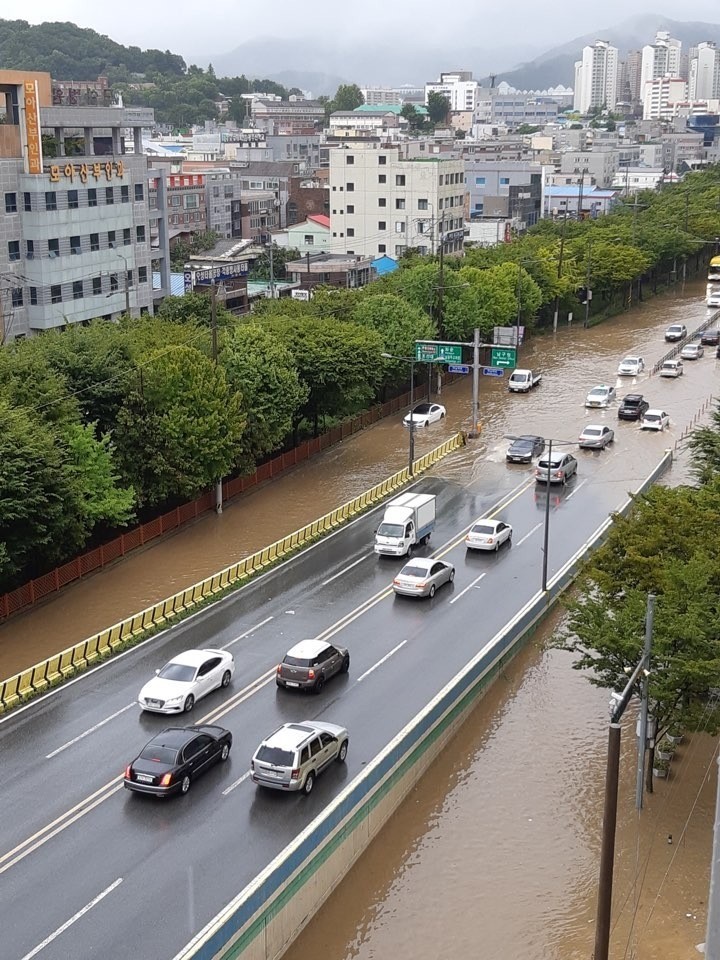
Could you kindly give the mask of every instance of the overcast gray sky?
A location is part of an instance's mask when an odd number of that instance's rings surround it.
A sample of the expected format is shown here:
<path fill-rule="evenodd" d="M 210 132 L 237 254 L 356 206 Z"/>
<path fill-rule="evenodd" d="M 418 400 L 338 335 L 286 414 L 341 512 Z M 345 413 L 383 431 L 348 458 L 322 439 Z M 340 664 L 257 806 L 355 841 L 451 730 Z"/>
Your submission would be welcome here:
<path fill-rule="evenodd" d="M 446 5 L 433 0 L 364 0 L 359 4 L 344 4 L 342 0 L 309 5 L 290 0 L 213 0 L 205 6 L 197 0 L 150 0 L 62 0 L 27 0 L 11 10 L 3 8 L 2 17 L 18 16 L 31 22 L 68 20 L 103 33 L 124 44 L 172 50 L 188 59 L 225 53 L 251 38 L 303 36 L 325 31 L 329 37 L 341 35 L 343 39 L 364 38 L 379 34 L 387 41 L 395 32 L 410 41 L 416 36 L 426 43 L 441 40 L 462 42 L 464 47 L 475 36 L 481 49 L 498 42 L 505 48 L 514 42 L 524 51 L 536 46 L 538 51 L 620 22 L 635 15 L 649 12 L 678 20 L 720 22 L 720 0 L 691 0 L 679 6 L 676 0 L 605 0 L 601 3 L 571 4 L 557 0 L 541 4 L 534 0 L 514 0 L 505 7 L 471 0 L 458 0 Z M 308 63 L 307 69 L 322 70 L 322 63 Z M 323 20 L 319 31 L 316 17 Z M 452 45 L 447 48 L 451 60 Z"/>

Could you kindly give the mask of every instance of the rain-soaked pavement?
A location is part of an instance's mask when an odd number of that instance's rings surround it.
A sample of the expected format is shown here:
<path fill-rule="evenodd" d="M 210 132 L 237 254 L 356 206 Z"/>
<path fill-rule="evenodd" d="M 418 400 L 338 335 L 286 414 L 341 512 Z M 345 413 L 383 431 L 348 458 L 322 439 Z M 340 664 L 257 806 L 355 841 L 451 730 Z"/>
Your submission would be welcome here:
<path fill-rule="evenodd" d="M 417 960 L 469 956 L 492 960 L 583 960 L 591 956 L 607 720 L 607 695 L 571 669 L 568 655 L 544 648 L 551 624 L 505 671 L 441 759 L 433 767 L 292 950 L 297 960 L 394 957 Z M 407 434 L 395 417 L 332 449 L 308 465 L 228 507 L 220 518 L 209 515 L 187 530 L 66 591 L 53 602 L 0 628 L 0 673 L 4 675 L 97 630 L 260 547 L 367 488 L 406 463 Z M 714 783 L 714 740 L 701 736 L 682 746 L 670 780 L 659 785 L 638 822 L 633 805 L 632 732 L 630 722 L 625 733 L 612 956 L 643 960 L 682 960 L 698 956 L 693 946 L 703 940 Z M 463 482 L 503 465 L 506 433 L 535 432 L 573 440 L 587 389 L 604 381 L 614 383 L 617 360 L 629 352 L 643 353 L 652 364 L 665 350 L 661 335 L 664 325 L 681 318 L 691 328 L 706 318 L 701 284 L 647 303 L 639 309 L 587 331 L 576 325 L 536 339 L 523 349 L 521 362 L 544 372 L 544 385 L 528 396 L 508 398 L 505 382 L 481 381 L 482 438 L 441 465 L 442 476 Z M 658 443 L 658 452 L 674 440 L 718 386 L 720 363 L 708 354 L 676 382 L 643 381 L 638 388 L 669 409 L 675 428 Z M 448 420 L 418 436 L 418 454 L 467 423 L 470 410 L 470 380 L 444 390 Z M 634 386 L 629 382 L 618 386 L 621 395 Z"/>

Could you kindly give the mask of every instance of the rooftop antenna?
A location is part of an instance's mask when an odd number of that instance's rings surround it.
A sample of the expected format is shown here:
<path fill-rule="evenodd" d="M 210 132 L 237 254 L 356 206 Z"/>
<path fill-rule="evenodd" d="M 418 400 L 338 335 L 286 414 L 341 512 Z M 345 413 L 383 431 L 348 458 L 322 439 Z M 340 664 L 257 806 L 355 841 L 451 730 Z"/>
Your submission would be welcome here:
<path fill-rule="evenodd" d="M 489 78 L 490 80 L 490 87 L 492 90 L 495 86 L 496 75 L 495 74 L 491 74 Z"/>

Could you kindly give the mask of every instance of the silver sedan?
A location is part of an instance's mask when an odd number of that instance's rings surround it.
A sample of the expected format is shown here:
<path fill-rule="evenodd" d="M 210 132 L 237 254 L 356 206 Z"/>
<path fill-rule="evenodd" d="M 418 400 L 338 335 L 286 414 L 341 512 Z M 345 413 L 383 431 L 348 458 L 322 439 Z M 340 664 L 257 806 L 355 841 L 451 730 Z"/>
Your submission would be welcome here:
<path fill-rule="evenodd" d="M 433 597 L 439 587 L 454 580 L 455 568 L 452 564 L 431 558 L 415 558 L 405 565 L 393 581 L 393 588 L 396 594 L 421 597 Z"/>
<path fill-rule="evenodd" d="M 585 427 L 579 437 L 578 444 L 581 449 L 604 449 L 606 446 L 614 441 L 614 431 L 606 426 L 593 424 Z"/>

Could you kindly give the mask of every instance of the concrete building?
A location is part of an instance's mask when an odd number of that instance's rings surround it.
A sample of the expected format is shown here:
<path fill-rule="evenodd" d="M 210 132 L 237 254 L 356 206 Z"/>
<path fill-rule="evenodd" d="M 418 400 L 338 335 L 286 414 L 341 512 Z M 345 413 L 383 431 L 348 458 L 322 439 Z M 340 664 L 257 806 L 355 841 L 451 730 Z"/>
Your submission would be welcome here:
<path fill-rule="evenodd" d="M 194 233 L 206 231 L 207 227 L 206 196 L 205 180 L 203 174 L 172 174 L 166 177 L 168 235 L 170 242 L 178 238 L 187 239 Z M 151 202 L 158 192 L 154 186 L 151 190 Z"/>
<path fill-rule="evenodd" d="M 211 251 L 191 257 L 184 270 L 184 289 L 186 293 L 194 292 L 210 295 L 213 285 L 216 291 L 217 301 L 234 314 L 241 315 L 249 312 L 248 275 L 251 262 L 258 256 L 258 251 L 251 241 L 232 241 L 222 240 Z"/>
<path fill-rule="evenodd" d="M 324 215 L 309 216 L 305 221 L 291 225 L 287 229 L 274 233 L 271 239 L 277 246 L 297 250 L 302 254 L 330 251 L 331 231 L 329 217 Z"/>
<path fill-rule="evenodd" d="M 673 116 L 676 104 L 687 102 L 687 85 L 686 81 L 674 76 L 663 76 L 647 81 L 644 86 L 645 92 L 643 110 L 643 119 L 667 119 Z"/>
<path fill-rule="evenodd" d="M 671 38 L 668 31 L 658 31 L 654 43 L 644 46 L 642 50 L 640 85 L 640 98 L 643 103 L 646 101 L 647 87 L 652 81 L 665 77 L 681 78 L 681 41 Z"/>
<path fill-rule="evenodd" d="M 316 286 L 332 286 L 348 289 L 353 289 L 367 285 L 374 277 L 372 266 L 373 258 L 349 254 L 318 253 L 314 255 L 308 252 L 302 260 L 286 263 L 286 274 L 292 284 L 296 284 L 300 291 L 306 291 L 309 297 Z"/>
<path fill-rule="evenodd" d="M 586 187 L 571 185 L 558 186 L 545 184 L 544 193 L 544 216 L 553 219 L 566 217 L 574 219 L 594 219 L 611 211 L 617 202 L 619 195 L 619 191 L 614 189 L 604 190 L 594 187 Z"/>
<path fill-rule="evenodd" d="M 488 219 L 508 219 L 514 222 L 516 230 L 525 230 L 537 223 L 542 214 L 542 169 L 539 163 L 520 161 L 497 161 L 467 160 L 465 164 L 465 182 L 468 196 L 469 220 Z"/>
<path fill-rule="evenodd" d="M 406 121 L 397 113 L 382 107 L 362 111 L 336 111 L 329 117 L 329 136 L 334 137 L 351 138 L 355 137 L 382 136 L 391 131 L 396 134 L 402 122 L 406 126 Z"/>
<path fill-rule="evenodd" d="M 264 98 L 251 100 L 252 121 L 255 126 L 271 135 L 302 135 L 313 134 L 323 127 L 325 119 L 325 109 L 323 104 L 316 101 L 296 100 L 285 101 Z"/>
<path fill-rule="evenodd" d="M 714 42 L 703 42 L 698 45 L 695 55 L 690 59 L 688 95 L 690 101 L 715 99 L 720 98 L 720 50 Z"/>
<path fill-rule="evenodd" d="M 576 151 L 570 151 L 562 153 L 560 159 L 560 173 L 580 175 L 587 174 L 601 188 L 611 187 L 618 165 L 617 153 L 611 149 L 598 150 Z"/>
<path fill-rule="evenodd" d="M 329 191 L 327 181 L 316 177 L 311 178 L 293 177 L 290 181 L 290 188 L 286 216 L 288 226 L 292 225 L 312 216 L 324 215 L 329 217 Z"/>
<path fill-rule="evenodd" d="M 618 49 L 606 41 L 597 40 L 594 45 L 584 47 L 582 59 L 575 63 L 574 108 L 584 114 L 593 108 L 602 108 L 613 110 L 617 101 L 617 91 L 619 60 Z"/>
<path fill-rule="evenodd" d="M 0 341 L 102 317 L 114 319 L 127 312 L 135 315 L 153 311 L 153 302 L 169 290 L 169 253 L 166 226 L 166 191 L 163 177 L 151 210 L 148 179 L 155 175 L 142 152 L 142 130 L 153 125 L 152 110 L 53 105 L 50 74 L 24 71 L 0 71 L 0 112 L 5 116 L 0 128 L 0 188 L 5 213 L 0 222 Z M 152 259 L 160 262 L 161 289 L 153 292 Z M 134 153 L 127 154 L 125 140 L 131 137 Z M 156 238 L 156 250 L 150 245 L 153 232 Z"/>
<path fill-rule="evenodd" d="M 451 111 L 475 111 L 480 84 L 472 78 L 472 71 L 454 71 L 456 72 L 441 73 L 439 81 L 425 83 L 425 103 L 431 92 L 439 93 L 448 99 Z"/>
<path fill-rule="evenodd" d="M 461 253 L 463 248 L 465 193 L 463 160 L 435 154 L 424 158 L 411 158 L 402 144 L 349 143 L 330 151 L 330 201 L 333 250 L 344 248 L 348 254 L 360 254 L 373 258 L 384 253 L 396 259 L 409 248 L 418 248 L 425 253 L 438 252 L 441 243 L 445 254 Z"/>
<path fill-rule="evenodd" d="M 490 95 L 479 102 L 474 114 L 474 123 L 487 124 L 506 125 L 511 128 L 524 124 L 542 126 L 557 119 L 560 109 L 558 103 L 547 99 L 539 99 L 532 95 L 521 93 L 500 94 L 490 90 Z"/>
<path fill-rule="evenodd" d="M 369 106 L 383 106 L 391 104 L 402 106 L 403 101 L 400 93 L 397 89 L 388 87 L 362 87 L 361 92 L 364 98 L 365 104 Z"/>
<path fill-rule="evenodd" d="M 663 167 L 656 167 L 634 166 L 627 165 L 617 171 L 612 187 L 618 190 L 625 196 L 645 190 L 655 190 L 659 184 L 665 180 L 666 172 Z"/>
<path fill-rule="evenodd" d="M 221 238 L 253 240 L 262 243 L 267 242 L 271 232 L 279 227 L 279 203 L 273 190 L 249 190 L 244 187 L 239 172 L 225 168 L 212 170 L 205 173 L 207 222 L 208 229 L 214 230 Z"/>

